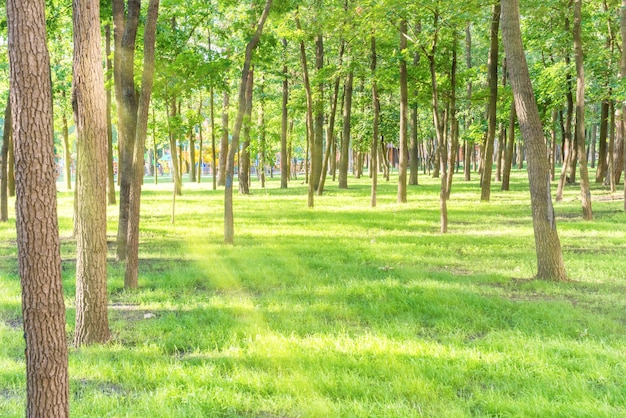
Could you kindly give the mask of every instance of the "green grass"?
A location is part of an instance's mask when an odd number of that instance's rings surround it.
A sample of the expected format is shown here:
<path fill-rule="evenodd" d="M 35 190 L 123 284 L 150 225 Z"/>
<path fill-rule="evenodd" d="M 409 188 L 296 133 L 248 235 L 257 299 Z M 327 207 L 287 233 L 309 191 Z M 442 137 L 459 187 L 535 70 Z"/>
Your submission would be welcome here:
<path fill-rule="evenodd" d="M 251 196 L 235 196 L 236 246 L 222 246 L 223 190 L 210 191 L 210 179 L 200 185 L 186 184 L 176 206 L 176 225 L 171 225 L 171 182 L 155 186 L 146 181 L 142 212 L 139 291 L 123 290 L 123 267 L 113 261 L 113 245 L 109 254 L 110 325 L 113 337 L 108 345 L 70 350 L 71 410 L 75 417 L 449 417 L 482 416 L 611 417 L 626 416 L 626 222 L 621 200 L 610 201 L 607 190 L 594 184 L 594 222 L 582 222 L 578 186 L 568 186 L 564 201 L 555 205 L 569 282 L 555 283 L 530 280 L 536 269 L 531 217 L 525 172 L 514 172 L 511 192 L 492 191 L 492 202 L 482 204 L 476 179 L 466 184 L 457 176 L 449 205 L 449 234 L 439 234 L 438 181 L 421 175 L 419 187 L 409 187 L 409 204 L 396 204 L 396 182 L 380 184 L 378 208 L 369 208 L 369 179 L 350 179 L 350 189 L 341 191 L 329 180 L 326 195 L 316 199 L 316 208 L 306 209 L 306 186 L 295 180 L 287 191 L 278 188 L 279 179 L 270 180 L 266 191 L 254 184 Z M 25 413 L 25 373 L 14 221 L 0 226 L 0 417 L 19 417 Z M 70 238 L 72 218 L 72 192 L 59 192 L 59 210 L 69 339 L 74 327 L 75 244 Z M 117 224 L 117 207 L 109 208 L 109 239 L 113 242 Z"/>

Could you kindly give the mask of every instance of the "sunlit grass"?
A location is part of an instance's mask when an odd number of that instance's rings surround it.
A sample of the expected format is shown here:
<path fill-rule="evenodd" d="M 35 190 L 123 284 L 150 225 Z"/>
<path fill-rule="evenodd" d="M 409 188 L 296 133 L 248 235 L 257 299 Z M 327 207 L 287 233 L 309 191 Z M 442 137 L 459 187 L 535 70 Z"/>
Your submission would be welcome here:
<path fill-rule="evenodd" d="M 156 186 L 147 180 L 144 187 L 138 292 L 123 290 L 123 266 L 113 261 L 118 207 L 109 207 L 109 277 L 111 341 L 108 345 L 70 350 L 71 406 L 73 416 L 186 417 L 223 416 L 277 417 L 548 416 L 626 416 L 626 258 L 626 218 L 619 200 L 594 201 L 594 222 L 582 222 L 578 186 L 567 187 L 564 202 L 554 205 L 570 283 L 532 281 L 536 261 L 525 172 L 515 172 L 510 193 L 493 189 L 491 203 L 481 202 L 477 181 L 455 180 L 449 205 L 450 234 L 439 234 L 438 181 L 420 175 L 421 186 L 409 187 L 409 204 L 396 204 L 395 181 L 380 184 L 378 207 L 369 208 L 369 178 L 350 179 L 350 190 L 340 190 L 329 180 L 325 196 L 316 197 L 314 210 L 306 208 L 306 186 L 295 180 L 286 191 L 279 189 L 279 179 L 270 180 L 265 190 L 254 181 L 251 196 L 235 196 L 235 247 L 222 245 L 223 190 L 212 191 L 209 178 L 201 184 L 184 183 L 184 196 L 177 198 L 175 224 L 171 223 L 172 184 L 165 181 Z M 23 346 L 14 221 L 0 227 L 0 416 L 23 416 L 25 397 Z M 74 308 L 75 243 L 71 238 L 73 193 L 61 191 L 58 199 L 69 335 L 73 334 Z M 594 184 L 593 196 L 610 196 L 604 188 Z"/>

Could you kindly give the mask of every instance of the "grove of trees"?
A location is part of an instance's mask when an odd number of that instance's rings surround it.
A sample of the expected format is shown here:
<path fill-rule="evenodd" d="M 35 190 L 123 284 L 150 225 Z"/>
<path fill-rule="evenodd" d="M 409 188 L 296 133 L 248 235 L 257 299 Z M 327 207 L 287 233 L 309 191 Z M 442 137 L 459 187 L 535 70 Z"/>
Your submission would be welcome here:
<path fill-rule="evenodd" d="M 184 193 L 183 176 L 194 182 L 211 181 L 213 189 L 224 187 L 224 243 L 235 244 L 233 198 L 236 176 L 241 194 L 248 194 L 255 175 L 264 187 L 266 178 L 280 172 L 282 189 L 301 175 L 308 184 L 308 208 L 331 181 L 341 189 L 350 188 L 350 175 L 372 177 L 371 206 L 376 207 L 376 186 L 397 170 L 399 206 L 407 201 L 407 187 L 419 187 L 419 174 L 440 177 L 440 231 L 445 234 L 450 223 L 446 206 L 454 196 L 454 181 L 467 181 L 476 174 L 482 179 L 475 200 L 488 202 L 494 186 L 508 191 L 511 168 L 527 165 L 537 257 L 537 279 L 567 280 L 553 208 L 551 182 L 558 180 L 555 198 L 560 201 L 564 188 L 579 183 L 583 219 L 593 220 L 590 180 L 616 191 L 625 167 L 626 0 L 552 0 L 523 2 L 521 10 L 517 0 L 416 1 L 298 0 L 232 2 L 215 0 L 148 1 L 7 0 L 4 38 L 9 60 L 1 58 L 4 115 L 1 175 L 1 221 L 7 221 L 7 197 L 16 194 L 18 242 L 28 369 L 29 416 L 43 409 L 67 416 L 67 358 L 55 199 L 57 178 L 64 178 L 64 188 L 75 188 L 75 232 L 77 244 L 77 305 L 75 346 L 108 341 L 106 277 L 106 203 L 120 205 L 115 256 L 125 264 L 125 288 L 138 287 L 141 188 L 146 171 L 155 177 L 170 176 L 173 184 L 172 221 L 176 196 Z M 31 364 L 49 358 L 49 371 Z M 590 179 L 588 165 L 596 169 L 596 179 Z"/>

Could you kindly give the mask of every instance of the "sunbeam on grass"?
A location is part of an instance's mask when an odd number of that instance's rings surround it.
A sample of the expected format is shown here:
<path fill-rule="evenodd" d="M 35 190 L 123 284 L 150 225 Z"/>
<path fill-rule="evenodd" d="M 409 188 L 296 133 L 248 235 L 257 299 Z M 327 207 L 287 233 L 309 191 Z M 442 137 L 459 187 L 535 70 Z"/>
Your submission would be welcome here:
<path fill-rule="evenodd" d="M 525 172 L 514 172 L 510 192 L 493 191 L 491 203 L 480 202 L 478 182 L 455 181 L 449 206 L 449 234 L 439 234 L 438 180 L 420 176 L 421 186 L 410 187 L 408 204 L 396 204 L 395 180 L 380 185 L 378 207 L 369 208 L 369 179 L 350 179 L 350 190 L 340 190 L 329 180 L 326 195 L 316 198 L 313 210 L 306 207 L 306 185 L 294 181 L 287 190 L 279 189 L 279 179 L 269 179 L 267 190 L 253 184 L 251 196 L 235 196 L 235 246 L 223 246 L 223 190 L 210 191 L 210 183 L 185 183 L 184 195 L 176 200 L 176 224 L 171 223 L 171 183 L 144 184 L 138 291 L 123 290 L 124 267 L 113 260 L 118 208 L 109 207 L 109 278 L 111 342 L 105 345 L 70 350 L 71 408 L 74 417 L 303 417 L 626 416 L 626 258 L 626 218 L 619 200 L 595 184 L 594 222 L 582 222 L 577 187 L 567 188 L 564 201 L 554 206 L 570 282 L 554 283 L 531 280 L 535 267 L 534 239 Z M 25 372 L 14 221 L 0 227 L 0 417 L 23 417 L 25 398 Z M 74 328 L 75 241 L 71 238 L 73 193 L 59 192 L 59 218 L 69 338 Z"/>

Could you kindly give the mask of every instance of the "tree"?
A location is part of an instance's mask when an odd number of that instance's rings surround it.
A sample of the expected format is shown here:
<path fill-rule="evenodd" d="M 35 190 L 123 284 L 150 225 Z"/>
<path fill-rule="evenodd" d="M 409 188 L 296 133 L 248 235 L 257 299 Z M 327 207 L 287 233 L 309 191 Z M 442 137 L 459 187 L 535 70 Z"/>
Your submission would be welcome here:
<path fill-rule="evenodd" d="M 508 62 L 509 77 L 513 91 L 518 120 L 523 139 L 526 143 L 532 212 L 538 270 L 536 278 L 548 280 L 565 281 L 567 277 L 563 261 L 560 242 L 556 227 L 556 223 L 550 190 L 550 177 L 546 146 L 544 140 L 542 128 L 524 52 L 520 27 L 518 0 L 501 0 L 501 18 L 504 47 Z"/>
<path fill-rule="evenodd" d="M 59 417 L 69 417 L 69 389 L 67 344 L 65 328 L 66 322 L 61 275 L 61 264 L 56 202 L 56 171 L 54 162 L 52 100 L 50 65 L 46 37 L 45 2 L 41 0 L 8 0 L 6 6 L 7 10 L 10 71 L 10 97 L 13 116 L 16 180 L 16 222 L 19 271 L 22 289 L 22 310 L 26 348 L 26 378 L 27 394 L 26 417 L 48 416 Z"/>
<path fill-rule="evenodd" d="M 584 220 L 591 220 L 593 217 L 592 212 L 591 197 L 587 161 L 587 153 L 585 145 L 585 126 L 584 122 L 585 114 L 585 83 L 581 29 L 582 0 L 574 0 L 574 20 L 573 31 L 575 62 L 577 78 L 576 99 L 576 111 L 575 142 L 578 148 L 577 154 L 580 166 L 580 177 L 581 197 L 583 216 Z"/>
<path fill-rule="evenodd" d="M 141 84 L 141 92 L 139 96 L 135 132 L 135 140 L 133 152 L 132 171 L 129 199 L 129 213 L 128 218 L 126 263 L 124 284 L 126 288 L 136 288 L 138 284 L 138 251 L 141 189 L 144 172 L 144 156 L 149 110 L 153 84 L 155 57 L 155 44 L 156 28 L 159 6 L 159 0 L 150 0 L 148 7 L 144 33 L 144 51 L 143 72 Z"/>
<path fill-rule="evenodd" d="M 407 48 L 407 23 L 405 19 L 401 19 L 400 24 L 400 53 L 401 55 L 399 67 L 400 89 L 400 123 L 399 152 L 398 177 L 398 184 L 397 199 L 398 203 L 407 203 L 407 176 L 408 154 L 407 132 L 408 110 L 407 64 L 404 56 Z"/>
<path fill-rule="evenodd" d="M 232 143 L 228 152 L 228 156 L 226 168 L 224 212 L 224 244 L 234 244 L 234 226 L 233 203 L 233 186 L 235 155 L 239 148 L 239 140 L 246 107 L 246 88 L 252 60 L 252 55 L 260 40 L 264 25 L 268 17 L 272 2 L 272 0 L 267 0 L 261 16 L 256 26 L 256 30 L 246 47 L 244 61 L 242 71 L 238 97 L 238 109 L 233 131 Z"/>
<path fill-rule="evenodd" d="M 489 90 L 488 119 L 488 129 L 485 147 L 484 161 L 481 185 L 481 201 L 490 201 L 491 178 L 494 148 L 494 143 L 497 119 L 496 120 L 498 86 L 498 36 L 500 20 L 499 18 L 501 5 L 498 1 L 493 7 L 493 11 L 491 25 L 489 57 L 488 66 L 489 72 L 488 76 Z"/>
<path fill-rule="evenodd" d="M 105 92 L 100 43 L 100 21 L 99 0 L 74 0 L 73 5 L 74 24 L 73 105 L 77 134 L 77 196 L 76 233 L 77 247 L 76 282 L 76 330 L 74 340 L 76 346 L 95 343 L 105 343 L 110 337 L 108 322 L 107 299 L 107 274 L 106 205 L 107 177 L 107 158 L 108 150 Z"/>
<path fill-rule="evenodd" d="M 5 223 L 8 219 L 8 183 L 7 178 L 8 174 L 7 165 L 8 167 L 7 161 L 10 138 L 12 134 L 10 98 L 8 98 L 4 116 L 3 140 L 1 149 L 0 164 L 0 221 Z"/>

